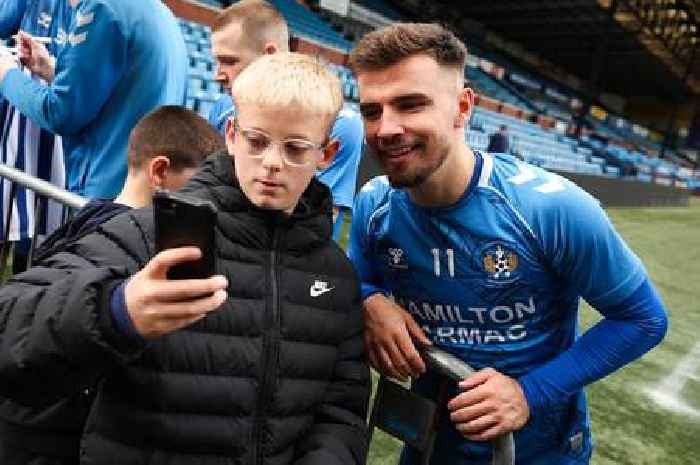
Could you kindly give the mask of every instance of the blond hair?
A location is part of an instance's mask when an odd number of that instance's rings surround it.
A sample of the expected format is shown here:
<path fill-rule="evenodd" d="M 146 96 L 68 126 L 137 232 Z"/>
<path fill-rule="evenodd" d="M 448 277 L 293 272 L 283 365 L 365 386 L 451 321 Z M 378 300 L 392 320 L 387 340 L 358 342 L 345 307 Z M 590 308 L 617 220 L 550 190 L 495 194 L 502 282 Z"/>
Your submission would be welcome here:
<path fill-rule="evenodd" d="M 289 32 L 286 20 L 276 8 L 265 0 L 242 0 L 224 9 L 218 15 L 211 31 L 215 33 L 223 30 L 231 24 L 240 24 L 243 37 L 255 48 L 263 47 L 266 43 L 271 42 L 275 43 L 281 51 L 289 51 Z"/>
<path fill-rule="evenodd" d="M 237 105 L 248 104 L 252 105 L 285 107 L 298 106 L 309 114 L 327 116 L 331 124 L 343 106 L 343 98 L 339 79 L 317 59 L 311 56 L 298 53 L 283 52 L 263 56 L 257 59 L 242 72 L 233 83 L 232 90 L 233 99 Z"/>

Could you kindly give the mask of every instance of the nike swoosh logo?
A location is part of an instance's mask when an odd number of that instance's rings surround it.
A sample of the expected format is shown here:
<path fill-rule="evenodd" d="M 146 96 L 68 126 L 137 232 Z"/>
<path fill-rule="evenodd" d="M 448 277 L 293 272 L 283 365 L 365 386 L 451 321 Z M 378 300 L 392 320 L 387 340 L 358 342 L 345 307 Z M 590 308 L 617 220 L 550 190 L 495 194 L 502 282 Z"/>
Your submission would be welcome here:
<path fill-rule="evenodd" d="M 325 293 L 332 291 L 335 287 L 327 288 L 322 288 L 322 289 L 311 287 L 310 290 L 310 295 L 313 297 L 317 297 Z"/>

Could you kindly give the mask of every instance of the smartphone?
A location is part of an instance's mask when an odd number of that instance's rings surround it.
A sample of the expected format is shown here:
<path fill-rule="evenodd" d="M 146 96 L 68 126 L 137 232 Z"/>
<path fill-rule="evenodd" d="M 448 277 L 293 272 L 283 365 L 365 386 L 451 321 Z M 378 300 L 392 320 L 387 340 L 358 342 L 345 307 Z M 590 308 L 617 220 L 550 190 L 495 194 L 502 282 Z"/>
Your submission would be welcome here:
<path fill-rule="evenodd" d="M 208 278 L 215 274 L 215 239 L 216 209 L 212 202 L 162 190 L 154 193 L 153 198 L 153 207 L 156 241 L 156 251 L 160 252 L 167 249 L 188 246 L 196 246 L 201 250 L 202 256 L 199 260 L 183 263 L 170 268 L 167 277 L 171 279 L 203 279 Z"/>

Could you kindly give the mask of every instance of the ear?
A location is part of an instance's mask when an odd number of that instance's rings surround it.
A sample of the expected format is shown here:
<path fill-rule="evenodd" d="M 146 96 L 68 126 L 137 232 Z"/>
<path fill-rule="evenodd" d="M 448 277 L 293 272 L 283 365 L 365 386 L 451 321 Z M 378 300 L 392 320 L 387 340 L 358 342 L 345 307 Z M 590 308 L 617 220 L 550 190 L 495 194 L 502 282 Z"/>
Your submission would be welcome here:
<path fill-rule="evenodd" d="M 467 86 L 460 91 L 458 98 L 458 111 L 454 122 L 455 128 L 464 128 L 469 120 L 474 104 L 474 93 L 472 89 Z"/>
<path fill-rule="evenodd" d="M 321 160 L 317 163 L 317 169 L 324 169 L 328 167 L 333 162 L 334 158 L 340 147 L 340 142 L 336 139 L 332 139 L 324 148 L 322 152 L 322 156 Z"/>
<path fill-rule="evenodd" d="M 279 52 L 279 48 L 277 44 L 273 42 L 267 42 L 263 48 L 263 53 L 267 55 L 268 54 L 274 54 Z"/>
<path fill-rule="evenodd" d="M 225 141 L 229 155 L 233 155 L 234 151 L 233 148 L 234 142 L 234 138 L 235 130 L 233 122 L 235 117 L 232 116 L 227 119 L 225 129 Z"/>
<path fill-rule="evenodd" d="M 166 180 L 170 166 L 170 160 L 167 156 L 161 155 L 157 155 L 148 162 L 148 178 L 150 186 L 153 190 L 161 188 L 165 185 Z"/>

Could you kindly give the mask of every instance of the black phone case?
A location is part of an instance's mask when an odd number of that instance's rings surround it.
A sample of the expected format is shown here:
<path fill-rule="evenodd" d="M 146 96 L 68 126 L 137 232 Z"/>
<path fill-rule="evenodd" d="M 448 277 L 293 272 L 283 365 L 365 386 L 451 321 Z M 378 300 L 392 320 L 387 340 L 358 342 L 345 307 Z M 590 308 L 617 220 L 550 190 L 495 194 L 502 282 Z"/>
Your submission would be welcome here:
<path fill-rule="evenodd" d="M 153 197 L 153 206 L 157 252 L 172 248 L 187 246 L 197 246 L 202 252 L 202 257 L 198 260 L 181 264 L 170 268 L 167 279 L 205 279 L 215 274 L 215 239 L 216 209 L 211 202 L 192 198 L 166 191 L 157 191 Z"/>

